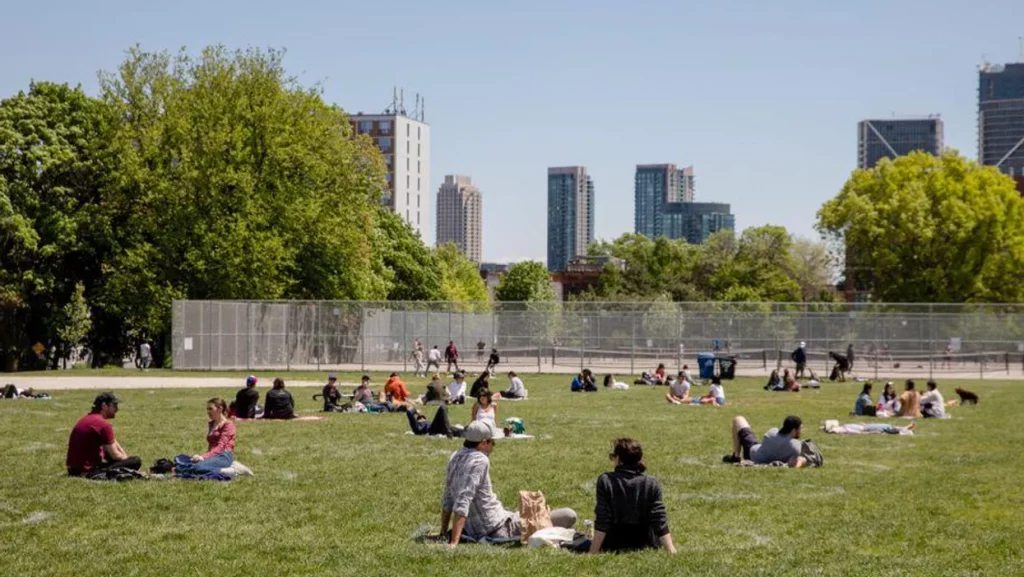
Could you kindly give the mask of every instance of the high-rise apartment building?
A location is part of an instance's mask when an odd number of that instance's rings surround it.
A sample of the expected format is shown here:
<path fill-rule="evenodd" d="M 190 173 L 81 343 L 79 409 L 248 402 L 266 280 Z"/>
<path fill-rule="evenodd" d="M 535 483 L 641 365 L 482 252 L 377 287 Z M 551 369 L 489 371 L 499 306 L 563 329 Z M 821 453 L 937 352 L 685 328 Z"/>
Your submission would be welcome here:
<path fill-rule="evenodd" d="M 692 202 L 695 194 L 695 179 L 693 166 L 679 169 L 673 164 L 653 164 L 651 165 L 637 165 L 635 175 L 635 186 L 634 195 L 635 211 L 634 216 L 636 232 L 654 239 L 663 234 L 660 229 L 662 206 L 667 202 Z"/>
<path fill-rule="evenodd" d="M 1024 195 L 1024 63 L 1013 63 L 1002 65 L 983 65 L 979 72 L 979 112 L 978 119 L 979 163 L 994 167 L 1016 179 L 1019 191 Z"/>
<path fill-rule="evenodd" d="M 587 255 L 588 247 L 594 240 L 594 184 L 585 167 L 574 166 L 548 168 L 548 240 L 547 262 L 548 270 L 554 272 L 564 271 L 568 263 L 575 257 Z"/>
<path fill-rule="evenodd" d="M 422 238 L 423 230 L 428 230 L 429 211 L 430 165 L 430 126 L 425 123 L 421 107 L 408 116 L 398 98 L 383 114 L 367 114 L 359 113 L 349 117 L 355 134 L 367 135 L 375 141 L 384 157 L 387 168 L 387 188 L 381 202 L 401 216 Z"/>
<path fill-rule="evenodd" d="M 940 154 L 944 145 L 944 127 L 942 119 L 937 115 L 919 118 L 901 118 L 870 120 L 865 120 L 858 123 L 858 168 L 865 169 L 873 168 L 882 158 L 894 158 L 906 155 L 914 151 L 921 151 L 934 155 Z"/>
<path fill-rule="evenodd" d="M 437 224 L 436 245 L 441 246 L 450 242 L 455 244 L 466 257 L 477 264 L 482 261 L 482 199 L 480 191 L 473 185 L 470 176 L 446 175 L 444 183 L 439 187 L 437 198 Z"/>
<path fill-rule="evenodd" d="M 661 221 L 661 232 L 658 236 L 665 236 L 672 239 L 684 239 L 690 244 L 701 244 L 713 233 L 723 230 L 735 230 L 735 218 L 731 211 L 730 205 L 726 203 L 688 202 L 671 202 L 665 204 L 662 210 Z"/>

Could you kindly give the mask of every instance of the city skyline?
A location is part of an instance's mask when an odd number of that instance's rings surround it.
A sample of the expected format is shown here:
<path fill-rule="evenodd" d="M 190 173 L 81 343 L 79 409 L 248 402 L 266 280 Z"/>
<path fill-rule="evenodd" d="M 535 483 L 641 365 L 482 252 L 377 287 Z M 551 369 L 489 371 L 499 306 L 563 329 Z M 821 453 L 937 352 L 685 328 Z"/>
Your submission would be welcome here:
<path fill-rule="evenodd" d="M 607 240 L 634 229 L 630 218 L 634 165 L 645 160 L 683 159 L 701 170 L 701 199 L 728 199 L 737 213 L 737 228 L 778 223 L 797 235 L 817 238 L 813 226 L 817 209 L 840 190 L 855 165 L 857 143 L 850 135 L 856 122 L 922 112 L 940 112 L 945 123 L 945 144 L 976 160 L 979 142 L 979 64 L 1018 61 L 1019 19 L 990 17 L 1019 11 L 1018 2 L 937 0 L 930 8 L 872 0 L 854 4 L 802 2 L 795 6 L 651 3 L 642 11 L 584 2 L 430 6 L 405 0 L 395 0 L 387 43 L 370 27 L 348 27 L 337 35 L 337 22 L 379 22 L 379 10 L 364 4 L 338 4 L 307 11 L 273 3 L 189 3 L 106 8 L 56 0 L 52 4 L 14 3 L 5 13 L 14 25 L 0 39 L 3 53 L 19 55 L 0 61 L 0 95 L 7 97 L 27 88 L 32 79 L 81 84 L 88 94 L 98 95 L 97 70 L 115 71 L 129 46 L 195 53 L 207 45 L 286 48 L 285 71 L 349 112 L 379 112 L 388 105 L 392 86 L 405 86 L 429 97 L 426 122 L 432 127 L 432 174 L 420 187 L 428 202 L 445 174 L 468 174 L 487 184 L 488 214 L 484 216 L 484 261 L 545 260 L 546 241 L 540 233 L 545 186 L 539 168 L 563 163 L 585 165 L 603 193 L 595 211 L 596 236 Z M 425 43 L 423 33 L 454 21 L 462 23 L 459 37 L 438 36 Z M 562 34 L 526 34 L 565 18 L 579 23 Z M 658 90 L 636 90 L 639 78 L 660 78 Z M 424 235 L 424 242 L 435 243 L 430 206 Z M 665 68 L 681 65 L 686 74 L 665 74 Z M 518 235 L 497 223 L 517 222 Z M 679 36 L 677 23 L 686 21 L 689 33 Z M 611 112 L 617 122 L 600 122 Z"/>

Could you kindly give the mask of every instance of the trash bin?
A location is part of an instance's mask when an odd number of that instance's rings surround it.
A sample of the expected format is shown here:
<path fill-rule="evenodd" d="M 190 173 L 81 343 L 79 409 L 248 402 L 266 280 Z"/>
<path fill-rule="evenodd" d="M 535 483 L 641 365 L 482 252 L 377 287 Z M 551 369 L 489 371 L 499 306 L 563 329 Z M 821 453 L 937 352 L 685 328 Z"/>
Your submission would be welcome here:
<path fill-rule="evenodd" d="M 715 355 L 712 353 L 698 353 L 697 357 L 697 361 L 699 369 L 699 378 L 704 379 L 710 379 L 715 376 Z"/>
<path fill-rule="evenodd" d="M 718 357 L 719 367 L 719 378 L 725 380 L 732 380 L 735 378 L 735 374 L 737 363 L 734 357 Z"/>

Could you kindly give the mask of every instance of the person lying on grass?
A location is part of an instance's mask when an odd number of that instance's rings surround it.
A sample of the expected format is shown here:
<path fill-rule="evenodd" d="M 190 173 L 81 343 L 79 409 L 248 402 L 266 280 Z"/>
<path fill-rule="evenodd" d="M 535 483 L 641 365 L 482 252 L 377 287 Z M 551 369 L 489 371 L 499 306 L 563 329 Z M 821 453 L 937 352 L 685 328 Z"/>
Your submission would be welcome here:
<path fill-rule="evenodd" d="M 721 406 L 725 405 L 725 393 L 719 377 L 713 377 L 707 394 L 691 401 L 691 404 L 696 405 L 706 405 Z"/>
<path fill-rule="evenodd" d="M 825 425 L 820 428 L 826 432 L 834 434 L 868 434 L 879 433 L 901 435 L 913 435 L 913 432 L 916 428 L 916 423 L 912 422 L 907 426 L 902 427 L 886 423 L 854 423 L 842 424 L 835 421 L 826 421 Z"/>
<path fill-rule="evenodd" d="M 285 389 L 285 382 L 279 377 L 274 379 L 272 389 L 266 395 L 266 404 L 264 408 L 263 419 L 272 420 L 285 420 L 297 418 L 294 411 L 294 400 L 290 392 Z"/>
<path fill-rule="evenodd" d="M 527 391 L 521 379 L 520 379 L 515 371 L 509 371 L 508 378 L 510 383 L 509 388 L 501 393 L 499 398 L 512 399 L 522 399 L 527 397 Z"/>
<path fill-rule="evenodd" d="M 66 468 L 69 476 L 88 476 L 115 468 L 123 468 L 137 471 L 142 467 L 141 458 L 130 456 L 115 438 L 113 426 L 109 421 L 116 417 L 120 400 L 111 392 L 103 392 L 95 398 L 91 411 L 80 419 L 71 430 L 66 457 Z"/>
<path fill-rule="evenodd" d="M 495 447 L 495 440 L 501 433 L 494 424 L 488 421 L 474 421 L 463 430 L 464 446 L 451 455 L 447 463 L 442 501 L 441 534 L 446 536 L 450 525 L 449 547 L 456 547 L 463 535 L 479 540 L 484 538 L 497 539 L 515 539 L 521 536 L 522 529 L 519 514 L 505 509 L 494 492 L 491 481 L 489 456 Z M 549 512 L 554 527 L 575 528 L 577 516 L 573 509 L 562 508 Z"/>
<path fill-rule="evenodd" d="M 691 402 L 690 395 L 691 383 L 685 379 L 683 372 L 681 370 L 677 379 L 671 381 L 669 387 L 669 391 L 666 396 L 666 400 L 670 403 L 678 405 Z"/>
<path fill-rule="evenodd" d="M 221 469 L 230 467 L 234 461 L 233 453 L 236 439 L 236 426 L 227 416 L 227 404 L 222 398 L 212 398 L 207 402 L 206 409 L 208 420 L 206 440 L 208 447 L 207 452 L 189 457 L 183 454 L 179 455 L 175 458 L 175 476 L 199 476 L 216 473 Z"/>
<path fill-rule="evenodd" d="M 433 421 L 428 421 L 425 414 L 416 409 L 410 407 L 406 409 L 411 431 L 416 435 L 442 435 L 449 438 L 453 437 L 461 436 L 461 429 L 451 425 L 449 419 L 446 405 L 439 405 Z"/>
<path fill-rule="evenodd" d="M 671 553 L 676 553 L 667 518 L 667 511 L 662 498 L 662 487 L 656 478 L 645 475 L 646 467 L 640 442 L 630 438 L 621 438 L 614 441 L 609 458 L 614 462 L 614 471 L 603 474 L 597 479 L 594 533 L 589 552 L 593 554 L 601 552 L 620 552 L 662 547 Z"/>
<path fill-rule="evenodd" d="M 610 388 L 614 390 L 628 390 L 630 386 L 626 383 L 617 381 L 613 374 L 609 374 L 605 376 L 603 384 L 605 388 Z"/>
<path fill-rule="evenodd" d="M 807 466 L 807 459 L 801 456 L 802 445 L 800 441 L 802 422 L 798 416 L 787 416 L 781 429 L 769 429 L 760 443 L 744 416 L 736 416 L 732 422 L 732 436 L 733 452 L 724 456 L 723 461 L 727 463 L 738 463 L 742 460 L 751 461 L 757 464 L 769 464 L 775 462 L 782 462 L 793 469 Z"/>

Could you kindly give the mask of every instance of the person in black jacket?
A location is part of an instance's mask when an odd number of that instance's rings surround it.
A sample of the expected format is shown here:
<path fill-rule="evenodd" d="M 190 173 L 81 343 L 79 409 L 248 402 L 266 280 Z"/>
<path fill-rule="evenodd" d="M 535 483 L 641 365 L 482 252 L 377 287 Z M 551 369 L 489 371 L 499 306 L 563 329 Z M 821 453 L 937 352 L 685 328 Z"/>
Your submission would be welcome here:
<path fill-rule="evenodd" d="M 266 394 L 264 411 L 263 416 L 264 419 L 292 419 L 296 417 L 294 410 L 294 401 L 289 391 L 284 390 L 285 384 L 282 378 L 275 378 L 272 390 Z"/>
<path fill-rule="evenodd" d="M 486 371 L 493 373 L 495 368 L 500 362 L 500 357 L 497 348 L 492 348 L 486 368 Z"/>
<path fill-rule="evenodd" d="M 484 371 L 478 377 L 471 386 L 470 393 L 470 397 L 475 398 L 479 398 L 480 391 L 489 389 L 490 372 Z"/>
<path fill-rule="evenodd" d="M 256 418 L 257 412 L 257 408 L 260 395 L 256 388 L 258 380 L 256 376 L 249 376 L 246 380 L 246 387 L 239 390 L 236 394 L 234 406 L 235 416 L 242 419 L 251 419 Z"/>
<path fill-rule="evenodd" d="M 323 412 L 337 412 L 341 411 L 341 402 L 342 396 L 337 385 L 337 378 L 335 374 L 330 374 L 328 378 L 327 384 L 323 387 L 321 395 L 323 402 Z"/>
<path fill-rule="evenodd" d="M 668 524 L 666 507 L 662 499 L 662 487 L 656 478 L 644 475 L 646 468 L 640 443 L 632 438 L 622 438 L 615 441 L 609 457 L 614 461 L 615 471 L 601 475 L 597 480 L 594 535 L 589 553 L 628 551 L 662 547 L 672 554 L 676 552 Z"/>
<path fill-rule="evenodd" d="M 796 365 L 795 377 L 802 378 L 804 375 L 807 359 L 805 343 L 801 342 L 799 347 L 791 353 L 791 358 Z"/>

